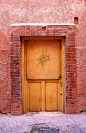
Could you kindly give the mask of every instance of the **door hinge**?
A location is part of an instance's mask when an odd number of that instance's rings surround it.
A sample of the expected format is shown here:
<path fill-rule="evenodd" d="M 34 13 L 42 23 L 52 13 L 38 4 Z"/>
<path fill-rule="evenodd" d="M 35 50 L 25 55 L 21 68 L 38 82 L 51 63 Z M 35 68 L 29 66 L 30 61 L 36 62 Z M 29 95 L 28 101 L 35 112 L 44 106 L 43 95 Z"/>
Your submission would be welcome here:
<path fill-rule="evenodd" d="M 27 74 L 26 75 L 27 80 L 29 80 L 29 78 Z"/>
<path fill-rule="evenodd" d="M 61 87 L 63 87 L 63 83 L 61 82 L 60 81 Z"/>
<path fill-rule="evenodd" d="M 57 77 L 58 80 L 62 78 L 61 77 L 60 74 L 58 78 Z"/>

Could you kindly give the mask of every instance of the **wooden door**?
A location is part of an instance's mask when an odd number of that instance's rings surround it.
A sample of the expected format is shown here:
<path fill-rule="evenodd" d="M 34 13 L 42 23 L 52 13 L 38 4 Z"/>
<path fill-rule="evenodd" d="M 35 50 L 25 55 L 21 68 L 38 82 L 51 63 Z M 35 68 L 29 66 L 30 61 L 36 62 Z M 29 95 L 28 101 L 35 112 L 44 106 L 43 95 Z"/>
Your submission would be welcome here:
<path fill-rule="evenodd" d="M 60 68 L 60 45 L 58 41 L 56 40 L 31 40 L 27 42 L 26 47 L 26 74 L 28 86 L 27 88 L 28 92 L 27 95 L 28 103 L 27 107 L 28 106 L 29 111 L 57 111 L 58 109 L 58 90 L 59 86 Z"/>

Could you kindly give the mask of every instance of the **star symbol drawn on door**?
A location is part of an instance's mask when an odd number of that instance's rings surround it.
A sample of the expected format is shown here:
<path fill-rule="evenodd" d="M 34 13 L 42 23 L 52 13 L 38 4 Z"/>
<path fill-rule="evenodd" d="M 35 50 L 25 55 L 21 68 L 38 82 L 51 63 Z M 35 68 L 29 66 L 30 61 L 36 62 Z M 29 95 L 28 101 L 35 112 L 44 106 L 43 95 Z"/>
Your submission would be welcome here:
<path fill-rule="evenodd" d="M 45 55 L 43 54 L 37 59 L 36 59 L 39 63 L 40 65 L 41 63 L 42 67 L 46 64 L 44 63 L 48 61 L 52 59 L 49 59 L 49 55 L 48 57 L 45 53 Z"/>

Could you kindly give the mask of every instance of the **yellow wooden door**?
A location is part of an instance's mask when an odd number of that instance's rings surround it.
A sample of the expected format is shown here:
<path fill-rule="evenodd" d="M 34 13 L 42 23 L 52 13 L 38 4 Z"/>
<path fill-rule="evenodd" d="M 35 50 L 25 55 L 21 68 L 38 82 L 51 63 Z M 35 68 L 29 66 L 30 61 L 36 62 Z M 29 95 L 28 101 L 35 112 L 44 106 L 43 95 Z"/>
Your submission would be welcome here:
<path fill-rule="evenodd" d="M 56 40 L 29 40 L 26 46 L 27 51 L 26 49 L 26 73 L 28 86 L 27 90 L 28 88 L 27 100 L 28 98 L 28 107 L 29 111 L 57 111 L 58 109 L 58 89 L 59 85 L 58 85 L 60 73 L 60 46 L 58 41 Z"/>

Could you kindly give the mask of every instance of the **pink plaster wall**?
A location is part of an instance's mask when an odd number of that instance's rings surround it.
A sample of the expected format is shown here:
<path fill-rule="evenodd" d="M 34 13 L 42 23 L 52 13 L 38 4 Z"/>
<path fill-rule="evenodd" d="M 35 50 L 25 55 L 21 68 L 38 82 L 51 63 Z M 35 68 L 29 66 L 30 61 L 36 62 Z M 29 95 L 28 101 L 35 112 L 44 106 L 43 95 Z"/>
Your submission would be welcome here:
<path fill-rule="evenodd" d="M 76 41 L 77 61 L 77 107 L 76 112 L 85 111 L 86 111 L 86 0 L 0 0 L 0 112 L 5 113 L 11 112 L 11 97 L 10 90 L 11 92 L 10 79 L 10 64 L 9 60 L 10 44 L 10 26 L 11 24 L 20 23 L 71 23 L 69 24 L 74 23 L 74 17 L 78 17 L 79 20 L 77 26 L 76 24 L 77 32 Z"/>

